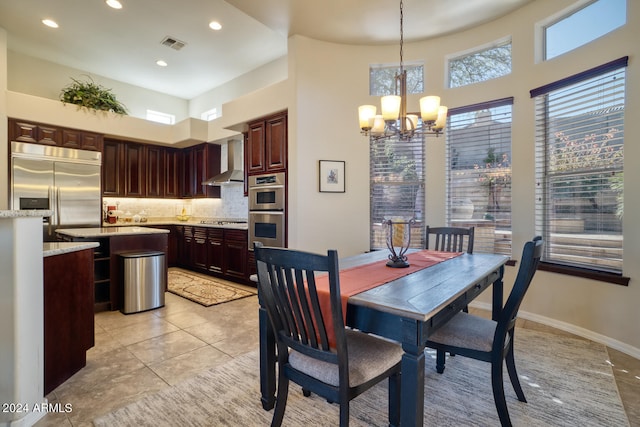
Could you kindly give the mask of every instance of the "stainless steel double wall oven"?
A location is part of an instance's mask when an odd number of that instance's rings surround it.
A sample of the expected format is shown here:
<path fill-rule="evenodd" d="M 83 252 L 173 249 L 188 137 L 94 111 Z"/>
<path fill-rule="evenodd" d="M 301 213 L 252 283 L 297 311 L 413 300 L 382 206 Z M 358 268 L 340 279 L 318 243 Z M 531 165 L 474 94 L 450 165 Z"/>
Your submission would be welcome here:
<path fill-rule="evenodd" d="M 249 214 L 248 218 L 249 238 L 249 246 L 252 250 L 255 241 L 261 242 L 264 246 L 285 247 L 286 241 L 286 176 L 284 172 L 249 176 L 248 193 Z"/>

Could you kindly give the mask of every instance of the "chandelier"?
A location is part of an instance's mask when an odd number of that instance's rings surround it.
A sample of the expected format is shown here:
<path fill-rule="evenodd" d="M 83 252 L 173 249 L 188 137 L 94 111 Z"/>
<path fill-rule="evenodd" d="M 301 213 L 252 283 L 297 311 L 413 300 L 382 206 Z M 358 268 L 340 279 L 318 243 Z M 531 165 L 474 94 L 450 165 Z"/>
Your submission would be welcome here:
<path fill-rule="evenodd" d="M 440 96 L 425 96 L 420 99 L 420 115 L 414 114 L 408 114 L 406 105 L 407 99 L 407 73 L 403 65 L 403 1 L 400 0 L 400 71 L 395 77 L 395 93 L 399 91 L 400 95 L 381 96 L 381 114 L 377 115 L 377 108 L 373 105 L 361 105 L 358 109 L 361 132 L 364 136 L 369 136 L 375 140 L 393 137 L 397 137 L 403 140 L 408 140 L 415 136 L 430 135 L 439 135 L 445 127 L 448 108 L 440 105 Z"/>

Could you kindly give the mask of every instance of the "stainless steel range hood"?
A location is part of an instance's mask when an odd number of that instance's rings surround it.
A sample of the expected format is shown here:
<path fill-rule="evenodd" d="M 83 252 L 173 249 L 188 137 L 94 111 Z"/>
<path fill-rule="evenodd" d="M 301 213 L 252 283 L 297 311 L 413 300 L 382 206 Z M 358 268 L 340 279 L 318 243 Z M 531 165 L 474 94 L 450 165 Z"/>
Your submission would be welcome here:
<path fill-rule="evenodd" d="M 228 167 L 226 171 L 220 174 L 210 178 L 202 182 L 203 185 L 218 186 L 244 182 L 243 161 L 243 148 L 241 140 L 229 140 L 227 144 L 227 159 Z"/>

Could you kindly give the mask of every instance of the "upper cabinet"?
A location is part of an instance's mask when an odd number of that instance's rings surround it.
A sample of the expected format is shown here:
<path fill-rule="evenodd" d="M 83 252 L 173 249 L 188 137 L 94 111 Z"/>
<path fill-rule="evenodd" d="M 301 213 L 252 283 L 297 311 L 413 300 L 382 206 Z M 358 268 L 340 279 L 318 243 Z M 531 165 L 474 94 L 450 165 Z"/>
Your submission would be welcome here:
<path fill-rule="evenodd" d="M 146 166 L 147 159 L 145 155 L 146 149 L 146 145 L 131 143 L 124 143 L 124 149 L 125 153 L 124 157 L 125 163 L 125 190 L 124 197 L 146 197 L 147 193 Z"/>
<path fill-rule="evenodd" d="M 248 133 L 246 138 L 245 151 L 245 163 L 247 175 L 251 175 L 274 172 L 281 172 L 286 170 L 287 166 L 287 112 L 282 112 L 271 116 L 248 123 Z"/>
<path fill-rule="evenodd" d="M 182 158 L 182 154 L 181 150 L 172 148 L 163 148 L 164 166 L 163 168 L 164 172 L 164 197 L 171 198 L 177 198 L 181 197 L 180 188 L 180 176 L 179 172 L 180 168 L 180 163 Z"/>
<path fill-rule="evenodd" d="M 220 198 L 221 190 L 219 186 L 206 186 L 201 183 L 221 172 L 221 146 L 216 144 L 203 143 L 184 149 L 105 138 L 100 134 L 30 122 L 9 118 L 8 123 L 10 141 L 23 142 L 102 152 L 102 195 L 108 197 L 194 198 Z"/>
<path fill-rule="evenodd" d="M 26 142 L 33 143 L 94 151 L 102 151 L 102 135 L 90 132 L 73 129 L 52 126 L 44 124 L 27 122 L 15 119 L 9 119 L 9 137 L 10 141 Z"/>
<path fill-rule="evenodd" d="M 220 173 L 221 167 L 221 146 L 216 144 L 203 143 L 182 150 L 182 188 L 182 197 L 195 198 L 209 197 L 214 198 L 220 198 L 221 190 L 219 186 L 214 186 L 202 185 L 202 182 Z"/>
<path fill-rule="evenodd" d="M 205 143 L 183 149 L 115 140 L 105 139 L 103 153 L 102 196 L 115 197 L 189 198 L 211 197 L 209 198 L 220 198 L 220 187 L 202 186 L 203 180 L 220 173 L 220 145 Z"/>
<path fill-rule="evenodd" d="M 105 140 L 103 145 L 102 168 L 102 192 L 103 196 L 112 197 L 119 197 L 124 196 L 124 145 L 122 142 L 113 140 Z"/>
<path fill-rule="evenodd" d="M 106 139 L 103 145 L 102 186 L 102 192 L 103 196 L 115 197 L 147 197 L 146 162 L 146 151 L 144 145 L 116 140 Z"/>

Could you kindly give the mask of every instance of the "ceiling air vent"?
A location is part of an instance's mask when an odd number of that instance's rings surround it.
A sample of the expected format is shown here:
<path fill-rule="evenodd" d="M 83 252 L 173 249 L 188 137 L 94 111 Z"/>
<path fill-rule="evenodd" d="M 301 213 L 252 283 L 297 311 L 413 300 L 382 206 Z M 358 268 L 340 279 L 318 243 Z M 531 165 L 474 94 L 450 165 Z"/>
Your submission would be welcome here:
<path fill-rule="evenodd" d="M 183 48 L 186 44 L 185 42 L 178 40 L 175 38 L 170 36 L 166 36 L 161 42 L 162 45 L 169 47 L 175 50 L 179 50 Z"/>

